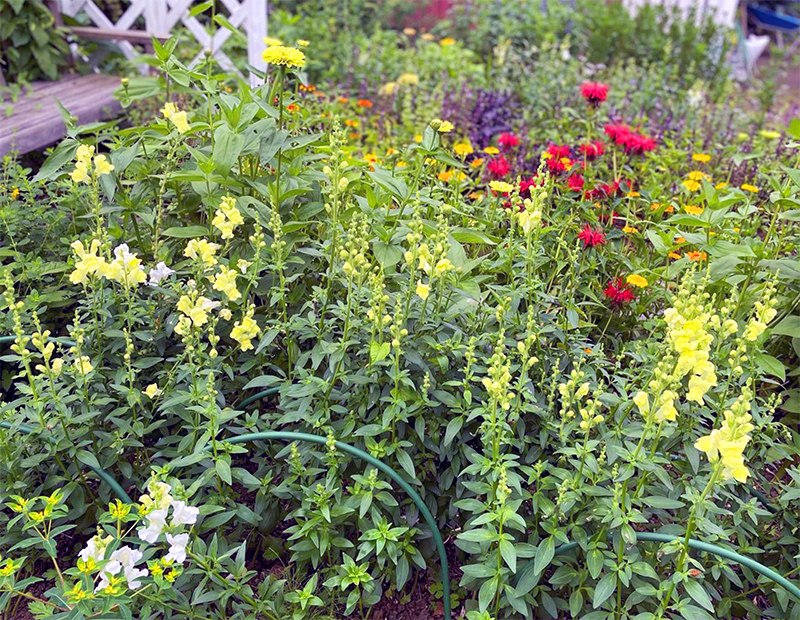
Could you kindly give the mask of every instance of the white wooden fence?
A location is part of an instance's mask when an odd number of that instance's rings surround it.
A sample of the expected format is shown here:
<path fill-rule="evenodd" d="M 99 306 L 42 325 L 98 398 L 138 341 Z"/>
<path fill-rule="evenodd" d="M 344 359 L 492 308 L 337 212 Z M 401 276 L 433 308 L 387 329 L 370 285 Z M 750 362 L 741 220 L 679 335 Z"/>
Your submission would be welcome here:
<path fill-rule="evenodd" d="M 168 35 L 180 21 L 202 46 L 202 50 L 193 60 L 190 66 L 195 66 L 209 51 L 224 70 L 241 74 L 221 48 L 232 34 L 230 29 L 219 27 L 212 36 L 196 17 L 190 15 L 190 10 L 197 0 L 132 0 L 130 5 L 115 23 L 91 0 L 58 0 L 61 13 L 73 17 L 83 12 L 92 22 L 94 26 L 107 30 L 132 31 L 138 25 L 137 20 L 142 16 L 144 23 L 144 32 L 155 35 Z M 259 71 L 265 71 L 267 65 L 263 60 L 264 39 L 267 35 L 267 0 L 220 0 L 228 12 L 227 19 L 234 27 L 244 30 L 247 38 L 248 64 Z M 134 61 L 138 54 L 130 42 L 119 40 L 118 44 L 124 55 Z M 257 85 L 260 80 L 251 71 L 250 76 L 250 85 Z"/>

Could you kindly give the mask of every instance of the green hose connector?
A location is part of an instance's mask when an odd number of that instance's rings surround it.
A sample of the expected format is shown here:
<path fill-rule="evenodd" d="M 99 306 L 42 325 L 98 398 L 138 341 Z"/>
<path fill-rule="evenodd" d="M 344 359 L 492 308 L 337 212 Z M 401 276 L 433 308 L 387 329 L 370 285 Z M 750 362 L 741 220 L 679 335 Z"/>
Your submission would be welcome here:
<path fill-rule="evenodd" d="M 443 596 L 444 618 L 448 620 L 451 618 L 451 609 L 449 575 L 449 566 L 443 540 L 434 518 L 421 497 L 400 474 L 381 461 L 362 450 L 346 443 L 335 441 L 335 447 L 340 450 L 365 461 L 387 475 L 403 489 L 417 506 L 430 529 L 440 557 Z M 236 436 L 223 441 L 234 444 L 265 440 L 304 441 L 325 445 L 329 442 L 327 437 L 298 432 L 284 431 L 266 431 Z"/>
<path fill-rule="evenodd" d="M 109 486 L 120 499 L 126 503 L 130 504 L 134 503 L 133 501 L 115 479 L 105 471 L 87 464 L 87 466 L 101 479 L 109 485 Z M 0 422 L 0 428 L 18 431 L 28 435 L 37 434 L 36 430 L 29 426 L 22 424 L 15 425 L 8 422 Z M 50 443 L 54 442 L 52 438 L 39 434 L 46 441 Z"/>
<path fill-rule="evenodd" d="M 768 578 L 785 589 L 800 602 L 800 588 L 791 582 L 784 576 L 770 568 L 752 559 L 725 548 L 693 539 L 689 539 L 688 544 L 690 548 L 707 552 L 743 565 Z M 646 532 L 636 532 L 637 540 L 668 543 L 677 540 L 683 540 L 683 536 Z M 555 555 L 566 553 L 575 549 L 580 545 L 576 542 L 570 542 L 555 548 Z M 529 562 L 518 574 L 519 579 L 534 568 L 534 562 Z M 609 533 L 610 538 L 614 533 Z"/>

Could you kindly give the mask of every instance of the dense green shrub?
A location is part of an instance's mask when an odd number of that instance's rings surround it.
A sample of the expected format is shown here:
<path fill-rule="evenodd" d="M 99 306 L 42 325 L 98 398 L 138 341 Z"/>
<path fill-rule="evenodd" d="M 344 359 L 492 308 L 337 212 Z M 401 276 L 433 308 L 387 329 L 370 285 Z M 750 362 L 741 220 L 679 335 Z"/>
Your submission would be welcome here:
<path fill-rule="evenodd" d="M 0 0 L 0 68 L 9 82 L 28 81 L 44 78 L 56 79 L 60 70 L 68 60 L 68 51 L 66 41 L 60 29 L 56 27 L 54 17 L 42 0 Z"/>

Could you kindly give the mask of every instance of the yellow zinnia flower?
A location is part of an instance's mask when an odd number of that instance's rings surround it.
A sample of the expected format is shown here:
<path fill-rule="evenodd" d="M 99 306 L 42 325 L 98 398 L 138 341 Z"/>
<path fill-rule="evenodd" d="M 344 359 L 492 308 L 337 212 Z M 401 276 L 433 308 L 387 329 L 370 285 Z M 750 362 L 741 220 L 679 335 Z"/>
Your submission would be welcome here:
<path fill-rule="evenodd" d="M 648 281 L 643 277 L 637 274 L 632 274 L 627 276 L 626 280 L 628 284 L 630 284 L 639 288 L 643 288 L 648 286 Z"/>
<path fill-rule="evenodd" d="M 691 156 L 693 160 L 698 162 L 705 163 L 711 160 L 711 156 L 707 154 L 703 153 L 696 153 Z"/>
<path fill-rule="evenodd" d="M 508 193 L 514 190 L 514 185 L 506 182 L 494 180 L 489 183 L 489 187 L 494 191 L 500 193 Z"/>
<path fill-rule="evenodd" d="M 753 185 L 749 184 L 742 184 L 740 187 L 742 190 L 753 193 L 757 193 L 759 192 L 759 188 Z"/>
<path fill-rule="evenodd" d="M 684 206 L 684 211 L 689 214 L 694 215 L 701 215 L 704 211 L 704 207 L 701 206 L 691 205 Z"/>
<path fill-rule="evenodd" d="M 681 183 L 686 189 L 692 192 L 700 189 L 701 185 L 699 182 L 692 180 L 686 180 Z"/>
<path fill-rule="evenodd" d="M 281 45 L 272 45 L 263 52 L 263 60 L 268 63 L 278 66 L 283 66 L 291 68 L 302 68 L 305 64 L 305 54 L 298 49 Z"/>
<path fill-rule="evenodd" d="M 492 155 L 499 154 L 500 151 L 497 147 L 489 146 L 485 148 L 484 149 L 484 153 Z"/>
<path fill-rule="evenodd" d="M 453 148 L 455 153 L 461 156 L 465 156 L 473 153 L 474 151 L 471 145 L 467 142 L 465 143 L 459 143 L 455 144 Z"/>
<path fill-rule="evenodd" d="M 456 42 L 454 38 L 447 37 L 440 40 L 439 43 L 442 46 L 448 46 L 452 45 Z"/>

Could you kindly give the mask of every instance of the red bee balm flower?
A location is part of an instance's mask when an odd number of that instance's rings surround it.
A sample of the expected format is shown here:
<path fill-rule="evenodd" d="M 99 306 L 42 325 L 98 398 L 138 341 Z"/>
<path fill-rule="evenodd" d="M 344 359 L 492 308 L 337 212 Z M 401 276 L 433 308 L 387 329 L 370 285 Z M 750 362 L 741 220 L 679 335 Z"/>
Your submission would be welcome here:
<path fill-rule="evenodd" d="M 492 160 L 487 166 L 487 169 L 493 178 L 501 178 L 507 175 L 510 171 L 510 166 L 507 160 L 502 155 L 497 158 Z"/>
<path fill-rule="evenodd" d="M 586 224 L 579 234 L 577 235 L 578 239 L 582 240 L 585 248 L 594 247 L 605 244 L 607 239 L 601 229 L 596 230 L 592 229 L 590 225 Z"/>
<path fill-rule="evenodd" d="M 509 150 L 519 145 L 520 141 L 519 137 L 511 133 L 504 133 L 499 136 L 498 141 L 499 146 L 505 150 Z"/>
<path fill-rule="evenodd" d="M 580 145 L 580 150 L 587 160 L 592 160 L 604 154 L 604 148 L 605 144 L 601 139 Z"/>
<path fill-rule="evenodd" d="M 577 173 L 570 176 L 567 181 L 567 185 L 570 191 L 577 192 L 582 192 L 584 185 L 584 180 L 581 174 Z"/>
<path fill-rule="evenodd" d="M 615 280 L 609 283 L 603 291 L 605 296 L 609 299 L 612 305 L 617 306 L 621 306 L 625 304 L 633 302 L 636 298 L 634 293 L 630 290 L 629 285 L 620 278 L 616 278 Z"/>
<path fill-rule="evenodd" d="M 530 187 L 537 187 L 539 184 L 537 177 L 537 175 L 532 175 L 529 179 L 520 181 L 519 192 L 521 196 L 530 196 Z"/>
<path fill-rule="evenodd" d="M 610 124 L 605 127 L 604 131 L 614 143 L 621 147 L 629 154 L 642 154 L 655 149 L 657 145 L 656 141 L 645 135 L 636 132 L 626 125 L 616 125 Z"/>
<path fill-rule="evenodd" d="M 581 85 L 581 94 L 587 102 L 594 106 L 598 105 L 606 100 L 609 89 L 609 86 L 603 83 L 598 83 L 586 82 Z"/>

